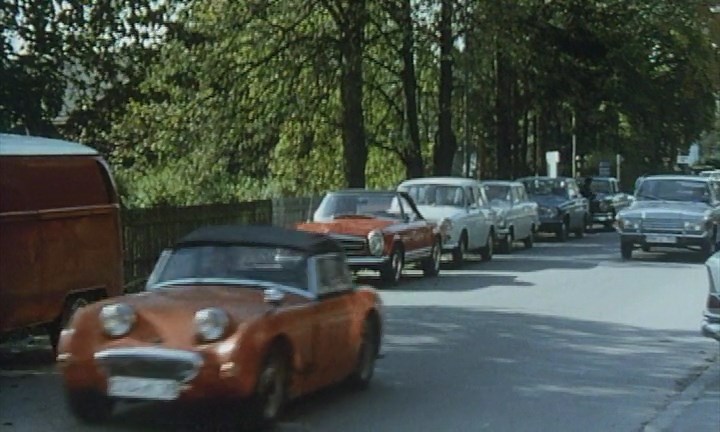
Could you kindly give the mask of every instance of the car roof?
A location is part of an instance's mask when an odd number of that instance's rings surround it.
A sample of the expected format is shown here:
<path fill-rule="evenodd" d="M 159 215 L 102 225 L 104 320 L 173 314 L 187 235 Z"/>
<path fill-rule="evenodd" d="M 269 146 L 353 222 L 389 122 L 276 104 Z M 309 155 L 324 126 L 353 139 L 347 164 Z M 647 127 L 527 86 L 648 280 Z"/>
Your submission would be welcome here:
<path fill-rule="evenodd" d="M 643 182 L 649 180 L 678 180 L 689 181 L 708 182 L 712 180 L 707 177 L 703 177 L 692 175 L 680 175 L 666 174 L 664 175 L 653 175 L 647 176 L 643 178 Z"/>
<path fill-rule="evenodd" d="M 554 180 L 563 181 L 574 180 L 570 177 L 566 177 L 560 176 L 556 177 L 540 176 L 527 176 L 529 177 L 524 177 L 516 179 L 516 181 L 520 182 L 533 180 L 537 179 L 538 180 Z"/>
<path fill-rule="evenodd" d="M 74 142 L 58 139 L 22 135 L 8 134 L 0 134 L 0 156 L 36 156 L 57 155 L 61 156 L 70 155 L 99 155 L 98 151 L 90 147 Z"/>
<path fill-rule="evenodd" d="M 616 180 L 616 178 L 615 177 L 605 176 L 583 176 L 582 179 L 591 178 L 592 180 L 596 180 L 607 181 Z"/>
<path fill-rule="evenodd" d="M 466 186 L 477 185 L 479 180 L 465 177 L 437 176 L 439 177 L 432 177 L 416 178 L 403 181 L 399 186 L 409 186 L 421 184 L 443 185 Z"/>
<path fill-rule="evenodd" d="M 342 189 L 328 192 L 328 194 L 334 194 L 338 193 L 345 194 L 379 194 L 377 195 L 386 194 L 384 195 L 391 194 L 396 194 L 397 192 L 393 190 L 377 189 L 350 188 Z"/>
<path fill-rule="evenodd" d="M 481 184 L 499 185 L 516 186 L 524 186 L 520 181 L 508 180 L 483 180 L 482 179 Z"/>
<path fill-rule="evenodd" d="M 214 245 L 240 245 L 264 247 L 274 247 L 291 249 L 312 254 L 338 253 L 343 251 L 342 247 L 334 240 L 326 235 L 267 225 L 217 225 L 198 228 L 175 243 L 175 248 Z"/>

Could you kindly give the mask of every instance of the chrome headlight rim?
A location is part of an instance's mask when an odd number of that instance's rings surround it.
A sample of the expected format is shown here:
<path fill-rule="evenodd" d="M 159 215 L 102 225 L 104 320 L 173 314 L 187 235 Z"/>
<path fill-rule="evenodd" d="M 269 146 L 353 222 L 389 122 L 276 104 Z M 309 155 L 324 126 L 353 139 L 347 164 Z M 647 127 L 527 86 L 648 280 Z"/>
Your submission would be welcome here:
<path fill-rule="evenodd" d="M 638 219 L 622 217 L 617 217 L 617 223 L 619 228 L 623 230 L 634 231 L 640 231 L 642 224 L 642 220 Z"/>
<path fill-rule="evenodd" d="M 453 224 L 452 219 L 448 217 L 444 217 L 444 218 L 440 220 L 439 227 L 441 233 L 446 236 L 450 234 L 452 230 L 453 226 Z"/>
<path fill-rule="evenodd" d="M 115 338 L 119 338 L 128 334 L 134 325 L 137 319 L 135 311 L 131 306 L 125 303 L 113 303 L 102 307 L 99 314 L 103 329 L 106 335 Z"/>
<path fill-rule="evenodd" d="M 707 218 L 699 221 L 695 220 L 690 220 L 684 221 L 683 226 L 685 231 L 692 232 L 698 232 L 707 231 L 708 223 Z"/>
<path fill-rule="evenodd" d="M 371 254 L 375 256 L 381 256 L 384 251 L 384 236 L 380 230 L 374 230 L 369 233 L 367 237 L 368 245 L 368 249 Z"/>
<path fill-rule="evenodd" d="M 197 311 L 194 318 L 196 333 L 200 340 L 207 343 L 217 341 L 225 337 L 230 321 L 228 314 L 222 309 L 214 307 L 202 309 Z"/>

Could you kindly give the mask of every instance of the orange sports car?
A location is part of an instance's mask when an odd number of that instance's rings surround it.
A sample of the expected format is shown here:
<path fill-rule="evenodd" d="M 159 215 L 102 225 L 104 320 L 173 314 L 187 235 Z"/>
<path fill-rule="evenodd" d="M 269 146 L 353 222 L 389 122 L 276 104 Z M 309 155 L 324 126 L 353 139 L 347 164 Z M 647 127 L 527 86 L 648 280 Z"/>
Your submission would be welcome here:
<path fill-rule="evenodd" d="M 325 233 L 341 243 L 345 250 L 350 267 L 356 270 L 366 269 L 379 271 L 382 280 L 392 284 L 397 284 L 401 278 L 403 269 L 410 263 L 419 264 L 425 276 L 435 276 L 439 273 L 442 250 L 442 236 L 441 227 L 421 215 L 410 196 L 405 192 L 356 189 L 350 189 L 327 193 L 310 222 L 298 224 L 297 229 L 313 232 Z"/>
<path fill-rule="evenodd" d="M 262 424 L 273 423 L 287 400 L 346 379 L 362 389 L 370 383 L 381 343 L 383 323 L 381 301 L 373 288 L 354 285 L 343 250 L 337 242 L 324 235 L 266 226 L 212 226 L 196 230 L 162 253 L 143 292 L 97 302 L 79 309 L 61 336 L 58 355 L 70 410 L 82 421 L 99 421 L 111 415 L 114 402 L 120 400 L 193 401 L 231 401 L 244 417 Z"/>

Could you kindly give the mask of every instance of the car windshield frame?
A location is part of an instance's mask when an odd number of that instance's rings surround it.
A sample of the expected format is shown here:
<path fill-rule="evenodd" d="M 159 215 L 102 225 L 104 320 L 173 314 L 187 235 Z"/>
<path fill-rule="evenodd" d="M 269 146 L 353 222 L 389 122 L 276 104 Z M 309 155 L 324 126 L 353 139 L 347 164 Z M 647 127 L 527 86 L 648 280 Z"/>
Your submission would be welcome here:
<path fill-rule="evenodd" d="M 590 184 L 590 188 L 593 193 L 609 194 L 613 192 L 612 184 L 612 180 L 601 179 L 603 180 L 597 179 L 592 179 Z M 598 188 L 598 185 L 602 185 L 602 188 Z"/>
<path fill-rule="evenodd" d="M 508 184 L 484 184 L 483 189 L 487 198 L 489 202 L 496 201 L 508 202 L 512 201 L 512 186 Z M 489 191 L 494 188 L 498 190 L 502 188 L 505 192 L 501 194 L 495 195 Z"/>
<path fill-rule="evenodd" d="M 551 178 L 533 178 L 529 179 L 523 179 L 522 182 L 529 196 L 554 196 L 568 199 L 569 197 L 567 181 L 565 179 Z M 539 187 L 542 185 L 542 189 Z"/>
<path fill-rule="evenodd" d="M 313 215 L 313 221 L 318 222 L 324 222 L 346 217 L 356 217 L 381 218 L 395 220 L 404 220 L 406 216 L 411 209 L 404 209 L 399 193 L 391 192 L 375 192 L 371 193 L 351 192 L 332 192 L 325 195 L 322 201 Z"/>
<path fill-rule="evenodd" d="M 635 194 L 635 198 L 640 201 L 659 201 L 682 202 L 711 203 L 716 201 L 713 185 L 708 181 L 700 181 L 692 179 L 672 179 L 664 178 L 660 179 L 646 178 L 640 184 Z M 700 190 L 704 189 L 702 196 L 696 193 L 688 192 L 688 185 L 696 186 L 695 189 Z M 679 184 L 686 186 L 678 186 L 673 190 L 669 187 L 664 185 Z"/>
<path fill-rule="evenodd" d="M 448 207 L 465 208 L 467 203 L 466 192 L 462 185 L 443 183 L 416 183 L 402 186 L 402 190 L 406 192 L 413 200 L 416 206 Z"/>
<path fill-rule="evenodd" d="M 239 244 L 206 244 L 202 245 L 185 246 L 169 250 L 163 253 L 148 281 L 147 286 L 149 290 L 174 286 L 196 284 L 213 285 L 241 285 L 245 287 L 255 286 L 259 288 L 279 287 L 306 292 L 310 290 L 308 266 L 308 254 L 288 248 Z"/>

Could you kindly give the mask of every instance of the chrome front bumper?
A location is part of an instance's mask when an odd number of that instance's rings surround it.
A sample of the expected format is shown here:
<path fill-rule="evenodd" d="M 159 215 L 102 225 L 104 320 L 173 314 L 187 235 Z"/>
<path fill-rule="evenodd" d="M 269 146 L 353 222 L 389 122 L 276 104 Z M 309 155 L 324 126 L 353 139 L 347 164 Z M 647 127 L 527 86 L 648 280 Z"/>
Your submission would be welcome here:
<path fill-rule="evenodd" d="M 377 267 L 383 265 L 388 262 L 390 258 L 387 256 L 348 256 L 347 259 L 348 265 L 351 267 Z"/>
<path fill-rule="evenodd" d="M 109 376 L 124 376 L 173 380 L 182 383 L 187 383 L 197 376 L 203 364 L 203 357 L 195 352 L 157 347 L 130 347 L 126 348 L 113 348 L 94 353 L 94 359 L 98 366 Z"/>
<path fill-rule="evenodd" d="M 609 222 L 614 221 L 614 218 L 612 212 L 599 212 L 595 213 L 592 213 L 592 221 L 595 222 Z"/>

